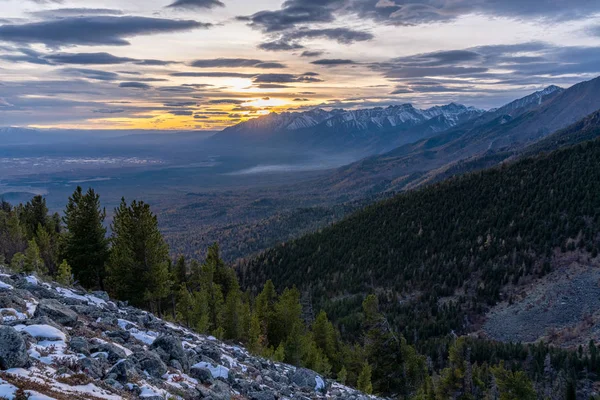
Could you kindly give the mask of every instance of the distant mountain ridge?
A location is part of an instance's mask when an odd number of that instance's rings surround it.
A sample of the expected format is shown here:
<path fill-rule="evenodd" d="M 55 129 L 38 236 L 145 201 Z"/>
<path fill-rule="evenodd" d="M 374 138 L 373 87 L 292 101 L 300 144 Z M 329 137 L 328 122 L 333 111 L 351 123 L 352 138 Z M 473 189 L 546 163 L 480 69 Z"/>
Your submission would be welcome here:
<path fill-rule="evenodd" d="M 410 104 L 354 110 L 335 109 L 328 111 L 319 108 L 303 112 L 294 112 L 274 113 L 238 124 L 222 131 L 210 140 L 215 143 L 261 143 L 271 146 L 298 146 L 310 150 L 361 151 L 368 153 L 375 153 L 437 133 L 485 114 L 485 110 L 453 103 L 442 106 L 437 106 L 426 109 L 419 109 Z"/>

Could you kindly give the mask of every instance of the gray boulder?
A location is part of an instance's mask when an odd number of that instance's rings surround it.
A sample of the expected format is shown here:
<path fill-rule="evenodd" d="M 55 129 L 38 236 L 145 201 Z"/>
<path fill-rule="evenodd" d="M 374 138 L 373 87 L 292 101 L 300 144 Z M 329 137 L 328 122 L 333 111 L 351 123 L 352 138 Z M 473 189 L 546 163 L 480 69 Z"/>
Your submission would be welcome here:
<path fill-rule="evenodd" d="M 98 360 L 93 358 L 87 357 L 77 361 L 77 364 L 85 374 L 89 376 L 94 379 L 101 379 L 104 374 L 104 363 Z"/>
<path fill-rule="evenodd" d="M 27 351 L 27 345 L 21 334 L 12 327 L 4 326 L 0 326 L 0 370 L 6 370 L 12 368 L 26 367 L 29 362 L 29 357 Z"/>
<path fill-rule="evenodd" d="M 254 392 L 248 393 L 248 399 L 251 400 L 276 400 L 276 398 L 275 394 L 271 391 L 261 391 L 259 392 Z"/>
<path fill-rule="evenodd" d="M 42 299 L 38 305 L 34 317 L 39 317 L 46 316 L 61 325 L 72 327 L 76 324 L 78 317 L 77 313 L 68 308 L 55 299 Z"/>
<path fill-rule="evenodd" d="M 89 346 L 88 340 L 86 338 L 82 337 L 72 337 L 69 343 L 69 347 L 73 352 L 82 354 L 88 356 L 90 355 Z"/>
<path fill-rule="evenodd" d="M 208 384 L 212 384 L 214 380 L 212 374 L 210 370 L 206 368 L 192 368 L 190 372 L 190 376 L 195 379 L 197 379 L 200 383 L 205 384 L 210 383 Z"/>
<path fill-rule="evenodd" d="M 134 364 L 129 360 L 124 360 L 119 362 L 110 369 L 108 373 L 108 379 L 114 379 L 122 383 L 127 383 L 135 380 L 138 378 L 139 374 L 138 374 Z"/>
<path fill-rule="evenodd" d="M 146 352 L 141 352 L 135 353 L 131 356 L 139 365 L 141 370 L 147 372 L 151 376 L 155 378 L 161 378 L 167 371 L 167 367 L 161 359 L 156 353 L 144 351 Z"/>
<path fill-rule="evenodd" d="M 164 362 L 168 363 L 172 360 L 176 360 L 181 364 L 185 371 L 189 371 L 189 361 L 183 348 L 181 341 L 177 338 L 173 336 L 169 335 L 165 335 L 157 338 L 152 344 L 151 349 L 162 350 L 162 352 L 158 352 L 163 358 Z"/>
<path fill-rule="evenodd" d="M 318 381 L 323 379 L 315 372 L 307 369 L 301 368 L 297 368 L 292 375 L 291 378 L 292 383 L 298 386 L 303 389 L 311 391 L 315 391 L 317 387 L 317 381 Z"/>

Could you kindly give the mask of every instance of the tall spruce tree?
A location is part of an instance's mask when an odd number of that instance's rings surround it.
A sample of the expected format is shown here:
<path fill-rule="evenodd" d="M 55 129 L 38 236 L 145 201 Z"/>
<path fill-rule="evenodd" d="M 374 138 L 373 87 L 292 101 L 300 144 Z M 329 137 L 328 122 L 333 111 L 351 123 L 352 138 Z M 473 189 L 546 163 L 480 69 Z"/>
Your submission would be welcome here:
<path fill-rule="evenodd" d="M 133 201 L 129 207 L 123 198 L 121 204 L 115 210 L 115 214 L 112 226 L 112 249 L 108 264 L 108 270 L 110 277 L 110 289 L 117 298 L 129 301 L 136 306 L 149 306 L 157 309 L 160 313 L 162 300 L 168 296 L 171 285 L 168 248 L 158 228 L 158 222 L 156 216 L 152 213 L 149 205 L 141 201 Z"/>
<path fill-rule="evenodd" d="M 72 268 L 75 278 L 83 286 L 87 288 L 94 288 L 98 287 L 104 290 L 106 273 L 105 267 L 109 254 L 109 242 L 106 236 L 106 229 L 103 225 L 106 215 L 105 210 L 101 208 L 99 196 L 91 187 L 85 194 L 80 186 L 75 191 L 68 201 L 63 220 L 68 231 L 65 236 L 63 257 Z"/>

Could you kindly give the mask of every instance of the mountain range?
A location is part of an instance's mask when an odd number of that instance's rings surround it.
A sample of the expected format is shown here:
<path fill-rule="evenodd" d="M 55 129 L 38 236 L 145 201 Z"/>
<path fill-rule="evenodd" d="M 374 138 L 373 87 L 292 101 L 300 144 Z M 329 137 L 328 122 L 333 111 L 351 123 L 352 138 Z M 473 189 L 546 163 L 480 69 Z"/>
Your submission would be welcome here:
<path fill-rule="evenodd" d="M 372 154 L 423 138 L 476 118 L 485 113 L 484 110 L 452 103 L 444 106 L 438 106 L 427 109 L 419 109 L 410 104 L 354 110 L 335 109 L 328 111 L 321 109 L 299 112 L 272 113 L 262 117 L 247 121 L 226 129 L 209 140 L 216 144 L 232 143 L 245 144 L 249 143 L 275 147 L 292 147 L 305 150 L 329 152 L 357 152 L 363 154 Z"/>

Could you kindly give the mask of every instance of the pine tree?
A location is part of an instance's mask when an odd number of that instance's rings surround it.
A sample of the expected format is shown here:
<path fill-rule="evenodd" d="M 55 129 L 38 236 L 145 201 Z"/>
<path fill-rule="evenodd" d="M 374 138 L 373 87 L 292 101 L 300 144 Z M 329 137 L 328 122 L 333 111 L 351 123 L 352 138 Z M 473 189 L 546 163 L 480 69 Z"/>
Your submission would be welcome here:
<path fill-rule="evenodd" d="M 59 265 L 56 280 L 59 283 L 66 286 L 71 286 L 73 283 L 73 277 L 71 268 L 65 259 L 63 262 Z"/>
<path fill-rule="evenodd" d="M 174 278 L 177 284 L 183 284 L 187 283 L 187 280 L 188 274 L 186 261 L 184 256 L 180 256 L 177 260 L 175 267 L 174 274 Z"/>
<path fill-rule="evenodd" d="M 123 198 L 120 205 L 116 210 L 112 226 L 112 248 L 109 260 L 108 267 L 112 292 L 118 298 L 130 301 L 133 305 L 140 306 L 148 305 L 147 301 L 150 300 L 160 306 L 160 300 L 167 296 L 171 286 L 168 268 L 169 250 L 158 228 L 158 222 L 156 217 L 151 211 L 149 206 L 143 202 L 133 201 L 129 207 Z"/>
<path fill-rule="evenodd" d="M 194 293 L 193 298 L 192 325 L 198 332 L 206 334 L 209 333 L 210 326 L 210 318 L 209 301 L 208 294 L 205 290 L 201 290 Z"/>
<path fill-rule="evenodd" d="M 268 339 L 268 335 L 267 334 L 270 326 L 272 328 L 275 311 L 275 303 L 277 298 L 277 294 L 273 282 L 269 279 L 265 284 L 262 291 L 255 299 L 255 312 L 261 327 L 262 334 Z M 275 345 L 277 344 L 268 342 L 264 345 Z"/>
<path fill-rule="evenodd" d="M 336 379 L 340 384 L 345 385 L 347 380 L 348 374 L 346 367 L 345 366 L 337 373 L 337 377 Z"/>
<path fill-rule="evenodd" d="M 273 323 L 268 326 L 268 339 L 270 344 L 278 345 L 279 343 L 286 342 L 291 333 L 296 330 L 294 333 L 298 335 L 295 339 L 299 341 L 299 335 L 302 334 L 298 332 L 299 327 L 303 325 L 301 318 L 302 312 L 302 308 L 300 304 L 300 293 L 296 288 L 288 289 L 286 288 L 279 298 L 274 307 Z M 296 358 L 295 354 L 290 358 Z M 286 355 L 287 357 L 287 348 Z"/>
<path fill-rule="evenodd" d="M 263 346 L 263 337 L 259 319 L 257 313 L 253 313 L 250 320 L 250 327 L 248 337 L 248 348 L 252 353 L 256 354 L 260 354 Z"/>
<path fill-rule="evenodd" d="M 39 224 L 35 236 L 35 240 L 38 247 L 40 251 L 40 255 L 45 265 L 45 269 L 50 275 L 54 275 L 56 272 L 56 256 L 57 252 L 56 245 L 56 241 L 41 224 Z"/>
<path fill-rule="evenodd" d="M 243 333 L 243 322 L 241 294 L 239 286 L 236 288 L 232 288 L 226 298 L 224 312 L 224 338 L 232 340 L 241 340 Z"/>
<path fill-rule="evenodd" d="M 367 363 L 365 363 L 358 377 L 357 386 L 358 390 L 362 391 L 364 393 L 369 394 L 373 394 L 373 387 L 371 381 L 372 370 L 370 365 Z"/>
<path fill-rule="evenodd" d="M 21 215 L 22 224 L 24 227 L 28 238 L 32 238 L 35 234 L 39 225 L 46 227 L 49 221 L 48 216 L 48 210 L 45 199 L 40 195 L 36 195 L 27 203 L 23 207 Z"/>
<path fill-rule="evenodd" d="M 192 315 L 194 308 L 194 299 L 192 295 L 186 287 L 185 284 L 181 284 L 178 293 L 177 291 L 176 314 L 177 319 L 183 323 L 189 328 L 193 319 Z"/>
<path fill-rule="evenodd" d="M 274 353 L 273 356 L 273 360 L 277 362 L 282 362 L 286 359 L 285 352 L 284 344 L 282 342 L 277 348 Z"/>
<path fill-rule="evenodd" d="M 329 320 L 325 311 L 321 311 L 313 323 L 312 330 L 316 344 L 326 357 L 331 361 L 335 360 L 337 357 L 336 331 L 333 325 Z"/>
<path fill-rule="evenodd" d="M 38 272 L 42 272 L 44 264 L 41 258 L 39 249 L 35 240 L 30 240 L 24 254 L 24 263 L 23 267 L 22 272 L 29 273 Z"/>
<path fill-rule="evenodd" d="M 148 277 L 149 286 L 145 294 L 145 299 L 150 302 L 153 306 L 156 305 L 158 314 L 162 316 L 162 301 L 170 295 L 172 288 L 171 274 L 168 265 L 168 260 L 165 261 L 154 263 L 151 267 Z"/>
<path fill-rule="evenodd" d="M 81 285 L 87 288 L 93 288 L 98 287 L 104 290 L 105 270 L 105 265 L 108 260 L 109 252 L 109 242 L 106 236 L 106 229 L 103 224 L 107 212 L 101 208 L 99 195 L 91 188 L 84 194 L 81 187 L 78 187 L 68 201 L 63 220 L 67 229 L 64 242 L 64 257 L 72 268 L 76 279 Z"/>
<path fill-rule="evenodd" d="M 18 272 L 24 272 L 26 268 L 25 263 L 26 263 L 25 259 L 25 255 L 22 253 L 17 253 L 13 255 L 10 266 L 13 271 Z"/>

